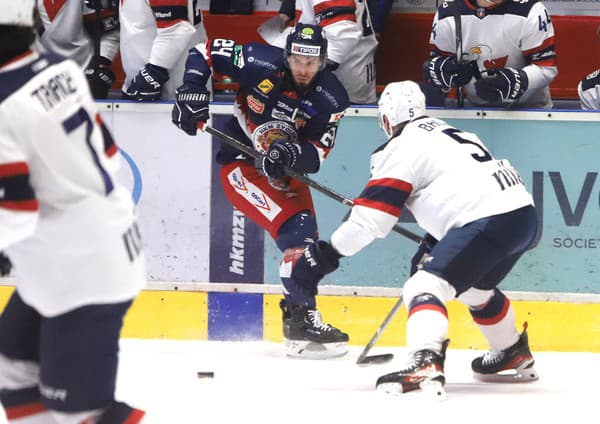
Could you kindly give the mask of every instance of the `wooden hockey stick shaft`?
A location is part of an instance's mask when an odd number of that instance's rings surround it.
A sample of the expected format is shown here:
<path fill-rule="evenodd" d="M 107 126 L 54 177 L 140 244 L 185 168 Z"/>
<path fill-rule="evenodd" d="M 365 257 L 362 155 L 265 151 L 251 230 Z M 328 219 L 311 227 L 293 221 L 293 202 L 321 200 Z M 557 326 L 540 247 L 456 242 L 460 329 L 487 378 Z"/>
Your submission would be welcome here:
<path fill-rule="evenodd" d="M 383 332 L 388 326 L 391 321 L 398 311 L 402 304 L 403 298 L 401 295 L 400 297 L 392 308 L 387 315 L 384 320 L 378 328 L 359 356 L 356 362 L 358 364 L 366 364 L 370 362 L 369 360 L 368 353 L 378 340 Z M 390 357 L 391 360 L 391 354 Z"/>
<path fill-rule="evenodd" d="M 347 206 L 353 207 L 353 201 L 350 199 L 312 179 L 289 168 L 286 168 L 285 171 L 287 175 L 311 187 L 325 195 Z M 228 144 L 243 153 L 255 159 L 262 157 L 264 155 L 251 147 L 232 137 L 212 127 L 205 125 L 203 131 L 220 138 Z M 396 223 L 393 228 L 394 231 L 415 242 L 419 243 L 423 238 L 409 230 L 404 228 Z"/>

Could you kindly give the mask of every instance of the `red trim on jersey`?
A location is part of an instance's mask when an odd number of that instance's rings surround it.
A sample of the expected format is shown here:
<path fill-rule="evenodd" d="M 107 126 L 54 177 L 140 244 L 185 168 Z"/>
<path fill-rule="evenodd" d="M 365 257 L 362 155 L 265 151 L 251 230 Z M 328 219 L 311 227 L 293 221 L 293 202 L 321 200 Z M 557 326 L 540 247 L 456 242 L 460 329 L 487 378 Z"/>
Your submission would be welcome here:
<path fill-rule="evenodd" d="M 188 0 L 149 0 L 149 3 L 150 7 L 174 6 L 182 6 L 187 8 L 188 6 Z"/>
<path fill-rule="evenodd" d="M 135 409 L 134 409 L 124 422 L 123 424 L 136 424 L 140 423 L 145 414 L 145 412 L 141 410 Z"/>
<path fill-rule="evenodd" d="M 412 192 L 413 188 L 412 184 L 409 183 L 402 180 L 395 179 L 391 178 L 384 178 L 380 179 L 377 179 L 369 181 L 365 188 L 368 188 L 374 186 L 380 186 L 391 187 L 398 190 L 405 192 L 409 194 Z"/>
<path fill-rule="evenodd" d="M 355 206 L 357 205 L 364 206 L 369 208 L 378 210 L 391 215 L 395 217 L 399 217 L 401 213 L 402 209 L 400 208 L 394 207 L 386 203 L 372 200 L 364 198 L 358 198 L 353 201 Z"/>
<path fill-rule="evenodd" d="M 181 22 L 188 22 L 187 20 L 183 19 L 175 19 L 177 20 L 167 21 L 156 21 L 157 28 L 162 29 L 171 27 Z"/>
<path fill-rule="evenodd" d="M 29 174 L 29 170 L 27 162 L 16 162 L 12 163 L 0 165 L 0 177 L 6 177 L 18 175 L 25 175 Z"/>
<path fill-rule="evenodd" d="M 448 56 L 452 56 L 456 53 L 453 52 L 450 52 L 444 51 L 440 49 L 435 45 L 430 43 L 429 46 L 430 46 L 430 50 L 432 50 L 439 54 L 439 55 Z"/>
<path fill-rule="evenodd" d="M 66 4 L 67 0 L 44 0 L 43 3 L 44 3 L 44 7 L 47 13 L 50 20 L 51 21 L 53 21 L 58 13 L 63 7 Z"/>
<path fill-rule="evenodd" d="M 446 309 L 438 305 L 434 304 L 421 304 L 421 305 L 411 308 L 408 314 L 408 318 L 410 318 L 414 313 L 427 310 L 430 311 L 438 312 L 442 314 L 447 318 L 448 318 L 447 311 Z"/>
<path fill-rule="evenodd" d="M 1 69 L 24 58 L 32 54 L 33 53 L 31 50 L 27 50 L 27 51 L 15 57 L 14 57 L 8 61 L 3 63 L 0 63 L 0 69 Z"/>
<path fill-rule="evenodd" d="M 22 201 L 0 201 L 0 208 L 8 209 L 12 210 L 30 212 L 36 212 L 39 208 L 39 204 L 37 200 L 26 200 Z"/>
<path fill-rule="evenodd" d="M 534 53 L 538 51 L 540 51 L 554 45 L 554 37 L 550 37 L 546 39 L 545 39 L 541 45 L 528 50 L 523 51 L 524 56 L 529 56 Z"/>
<path fill-rule="evenodd" d="M 538 61 L 533 62 L 531 63 L 539 66 L 548 67 L 557 66 L 557 62 L 555 58 L 549 58 L 551 59 L 546 59 Z"/>
<path fill-rule="evenodd" d="M 504 304 L 499 314 L 493 317 L 487 318 L 482 318 L 472 317 L 476 324 L 483 325 L 493 325 L 499 323 L 503 319 L 504 319 L 508 312 L 510 305 L 510 301 L 506 297 L 504 303 Z"/>
<path fill-rule="evenodd" d="M 315 15 L 324 12 L 328 9 L 339 7 L 346 8 L 352 8 L 355 12 L 356 8 L 354 0 L 330 0 L 319 4 L 314 7 L 314 11 Z M 325 27 L 334 23 L 347 20 L 347 21 L 356 22 L 356 16 L 354 12 L 352 13 L 346 13 L 338 15 L 328 19 L 324 19 L 319 23 L 321 27 Z"/>
<path fill-rule="evenodd" d="M 6 412 L 6 416 L 9 421 L 32 416 L 43 412 L 48 411 L 40 401 L 36 401 L 38 402 L 34 402 L 22 405 L 11 407 L 7 407 L 5 411 Z"/>

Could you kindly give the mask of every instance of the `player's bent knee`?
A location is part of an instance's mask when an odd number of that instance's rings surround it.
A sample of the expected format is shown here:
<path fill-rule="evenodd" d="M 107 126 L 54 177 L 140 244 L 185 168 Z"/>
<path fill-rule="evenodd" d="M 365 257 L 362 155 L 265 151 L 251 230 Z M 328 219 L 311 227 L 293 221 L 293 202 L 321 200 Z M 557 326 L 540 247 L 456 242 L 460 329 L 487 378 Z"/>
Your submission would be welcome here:
<path fill-rule="evenodd" d="M 428 293 L 433 295 L 444 303 L 454 298 L 456 291 L 447 281 L 437 276 L 426 271 L 420 270 L 413 275 L 405 284 L 403 290 L 403 297 L 405 305 L 410 305 L 413 299 L 417 296 L 423 293 Z"/>
<path fill-rule="evenodd" d="M 483 290 L 472 287 L 467 290 L 459 295 L 457 299 L 472 309 L 481 308 L 487 304 L 494 294 L 494 290 Z"/>

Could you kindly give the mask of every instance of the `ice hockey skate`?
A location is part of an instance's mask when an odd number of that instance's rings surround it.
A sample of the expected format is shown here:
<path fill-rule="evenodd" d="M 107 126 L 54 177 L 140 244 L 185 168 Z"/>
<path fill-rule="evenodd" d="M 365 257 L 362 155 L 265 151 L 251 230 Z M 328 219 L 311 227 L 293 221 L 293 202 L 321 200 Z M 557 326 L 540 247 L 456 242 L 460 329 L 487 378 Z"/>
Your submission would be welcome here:
<path fill-rule="evenodd" d="M 328 359 L 343 356 L 348 352 L 347 343 L 349 339 L 348 335 L 337 328 L 327 324 L 323 323 L 321 314 L 318 310 L 310 308 L 306 306 L 291 305 L 283 298 L 280 303 L 280 307 L 283 313 L 283 330 L 286 349 L 287 347 L 287 356 L 296 358 L 309 359 Z"/>
<path fill-rule="evenodd" d="M 445 379 L 444 370 L 445 352 L 448 342 L 445 342 L 441 354 L 435 352 L 427 349 L 414 352 L 409 359 L 409 364 L 405 369 L 384 375 L 378 378 L 376 385 L 377 390 L 396 395 L 400 395 L 420 389 L 425 397 L 437 401 L 441 401 L 446 399 L 446 393 L 444 389 Z"/>
<path fill-rule="evenodd" d="M 536 381 L 539 377 L 534 367 L 534 360 L 528 344 L 527 327 L 527 323 L 524 323 L 524 329 L 517 342 L 505 350 L 497 351 L 490 350 L 480 357 L 473 359 L 471 366 L 476 380 L 487 382 L 514 383 Z"/>

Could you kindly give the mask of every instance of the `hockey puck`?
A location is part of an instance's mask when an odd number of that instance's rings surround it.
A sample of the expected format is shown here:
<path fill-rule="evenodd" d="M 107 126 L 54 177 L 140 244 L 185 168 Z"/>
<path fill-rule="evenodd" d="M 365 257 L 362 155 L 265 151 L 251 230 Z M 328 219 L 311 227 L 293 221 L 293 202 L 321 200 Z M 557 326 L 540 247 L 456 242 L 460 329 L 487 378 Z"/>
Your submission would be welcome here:
<path fill-rule="evenodd" d="M 197 371 L 197 377 L 200 378 L 214 378 L 214 372 L 203 372 L 199 371 L 198 373 Z"/>

